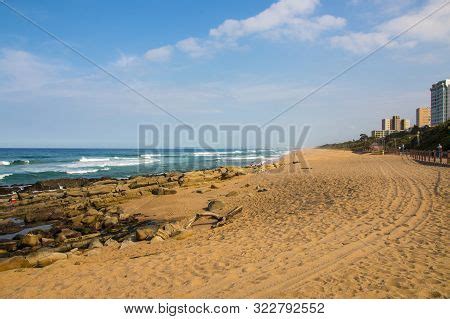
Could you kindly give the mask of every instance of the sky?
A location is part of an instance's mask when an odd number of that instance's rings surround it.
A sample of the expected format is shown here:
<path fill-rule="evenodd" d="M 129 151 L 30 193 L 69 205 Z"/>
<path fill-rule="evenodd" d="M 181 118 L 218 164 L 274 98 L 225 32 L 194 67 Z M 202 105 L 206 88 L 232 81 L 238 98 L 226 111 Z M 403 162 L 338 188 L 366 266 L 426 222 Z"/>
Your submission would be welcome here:
<path fill-rule="evenodd" d="M 176 125 L 177 121 L 122 85 L 127 84 L 177 118 L 192 126 L 233 124 L 240 125 L 261 125 L 324 84 L 350 66 L 441 7 L 437 12 L 275 120 L 272 124 L 287 127 L 291 125 L 312 127 L 305 146 L 313 146 L 356 138 L 362 133 L 381 128 L 381 119 L 396 114 L 415 122 L 415 108 L 429 105 L 431 84 L 450 77 L 450 0 L 345 0 L 341 1 L 321 0 L 229 0 L 225 1 L 179 0 L 90 1 L 86 0 L 50 1 L 8 0 L 8 4 L 60 39 L 121 81 L 115 80 L 0 3 L 0 147 L 137 147 L 139 124 Z"/>

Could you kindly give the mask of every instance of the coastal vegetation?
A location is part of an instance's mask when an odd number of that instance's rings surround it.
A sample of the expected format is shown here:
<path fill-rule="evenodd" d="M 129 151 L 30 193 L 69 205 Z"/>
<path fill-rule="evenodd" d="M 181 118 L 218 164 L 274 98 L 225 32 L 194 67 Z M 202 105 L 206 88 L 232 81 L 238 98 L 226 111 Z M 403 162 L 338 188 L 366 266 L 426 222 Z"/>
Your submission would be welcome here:
<path fill-rule="evenodd" d="M 355 151 L 363 151 L 369 149 L 372 144 L 376 143 L 382 146 L 387 150 L 397 149 L 399 146 L 404 145 L 405 149 L 428 150 L 432 150 L 436 148 L 438 144 L 442 145 L 443 150 L 448 150 L 450 147 L 450 133 L 449 129 L 450 125 L 450 120 L 437 126 L 431 127 L 426 126 L 421 128 L 415 126 L 408 131 L 404 131 L 393 133 L 383 138 L 370 137 L 365 134 L 361 134 L 359 139 L 355 140 L 332 144 L 326 144 L 319 147 L 325 149 L 339 149 Z"/>

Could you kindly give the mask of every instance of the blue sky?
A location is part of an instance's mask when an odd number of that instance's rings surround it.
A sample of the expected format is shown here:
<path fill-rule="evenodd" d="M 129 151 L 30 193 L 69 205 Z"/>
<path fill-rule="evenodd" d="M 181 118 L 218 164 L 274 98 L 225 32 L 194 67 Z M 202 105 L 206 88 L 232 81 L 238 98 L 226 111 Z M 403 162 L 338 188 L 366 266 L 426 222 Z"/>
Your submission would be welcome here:
<path fill-rule="evenodd" d="M 351 64 L 448 1 L 442 0 L 350 0 L 346 1 L 290 0 L 202 1 L 174 0 L 117 2 L 113 1 L 41 1 L 9 0 L 9 4 L 132 86 L 187 123 L 197 126 L 204 124 L 262 124 Z M 138 124 L 176 124 L 173 120 L 13 13 L 0 4 L 0 147 L 136 147 Z M 281 125 L 312 125 L 307 147 L 353 138 L 380 126 L 381 118 L 395 114 L 414 120 L 415 107 L 429 104 L 429 88 L 432 83 L 450 76 L 450 4 L 433 16 L 274 122 Z"/>

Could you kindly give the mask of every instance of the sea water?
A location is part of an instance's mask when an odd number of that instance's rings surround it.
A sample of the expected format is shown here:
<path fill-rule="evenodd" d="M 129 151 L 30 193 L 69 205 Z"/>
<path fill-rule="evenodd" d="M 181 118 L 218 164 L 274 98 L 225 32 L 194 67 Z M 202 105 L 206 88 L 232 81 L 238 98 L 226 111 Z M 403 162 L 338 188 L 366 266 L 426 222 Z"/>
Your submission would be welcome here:
<path fill-rule="evenodd" d="M 22 185 L 31 184 L 42 180 L 64 178 L 98 178 L 103 177 L 126 178 L 138 175 L 157 174 L 173 171 L 183 172 L 200 169 L 209 169 L 221 166 L 234 165 L 241 166 L 257 164 L 278 159 L 286 150 L 244 150 L 238 149 L 228 150 L 224 149 L 214 150 L 188 149 L 159 149 L 147 150 L 125 149 L 38 149 L 0 148 L 0 185 L 9 185 L 18 184 Z"/>

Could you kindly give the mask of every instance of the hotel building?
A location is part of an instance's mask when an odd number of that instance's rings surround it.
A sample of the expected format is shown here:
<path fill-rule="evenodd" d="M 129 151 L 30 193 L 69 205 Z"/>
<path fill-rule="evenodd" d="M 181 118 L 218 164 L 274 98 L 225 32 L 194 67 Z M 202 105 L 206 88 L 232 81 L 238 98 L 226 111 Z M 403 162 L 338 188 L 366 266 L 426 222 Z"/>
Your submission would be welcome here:
<path fill-rule="evenodd" d="M 416 124 L 418 127 L 431 126 L 431 108 L 429 107 L 421 107 L 416 109 Z"/>
<path fill-rule="evenodd" d="M 391 121 L 388 117 L 387 119 L 382 119 L 382 130 L 391 130 Z"/>
<path fill-rule="evenodd" d="M 391 125 L 390 123 L 391 130 L 398 131 L 402 130 L 401 129 L 401 121 L 400 116 L 396 115 L 394 115 L 391 120 Z"/>
<path fill-rule="evenodd" d="M 404 131 L 409 129 L 410 127 L 410 121 L 407 119 L 401 119 L 400 130 Z"/>
<path fill-rule="evenodd" d="M 432 85 L 430 90 L 431 94 L 431 126 L 434 126 L 444 122 L 449 119 L 450 113 L 449 115 L 450 92 L 449 85 L 450 87 L 450 79 L 440 81 Z"/>

